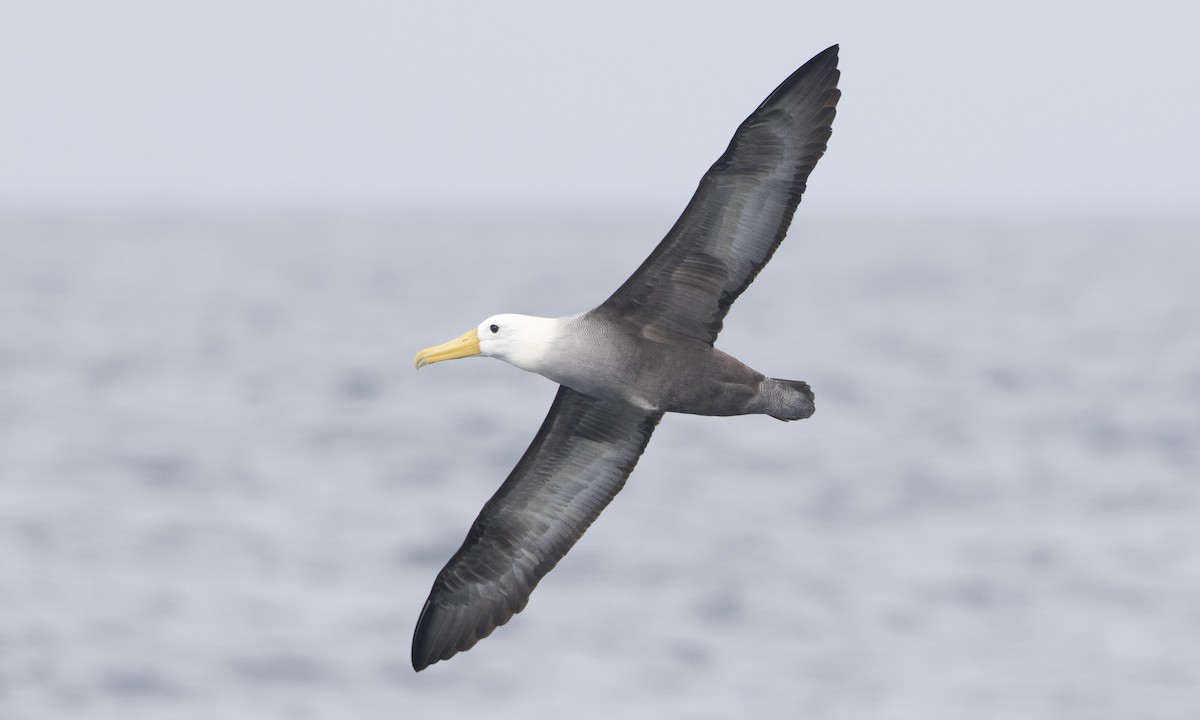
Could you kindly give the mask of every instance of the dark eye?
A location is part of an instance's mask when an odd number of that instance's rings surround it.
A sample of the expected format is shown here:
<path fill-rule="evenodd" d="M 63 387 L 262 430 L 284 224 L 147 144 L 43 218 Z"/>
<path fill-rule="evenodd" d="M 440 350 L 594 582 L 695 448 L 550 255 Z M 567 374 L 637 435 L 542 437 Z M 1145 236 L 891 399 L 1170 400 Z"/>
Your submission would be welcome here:
<path fill-rule="evenodd" d="M 499 330 L 499 326 L 495 324 L 491 324 L 489 329 L 493 334 L 498 332 Z"/>

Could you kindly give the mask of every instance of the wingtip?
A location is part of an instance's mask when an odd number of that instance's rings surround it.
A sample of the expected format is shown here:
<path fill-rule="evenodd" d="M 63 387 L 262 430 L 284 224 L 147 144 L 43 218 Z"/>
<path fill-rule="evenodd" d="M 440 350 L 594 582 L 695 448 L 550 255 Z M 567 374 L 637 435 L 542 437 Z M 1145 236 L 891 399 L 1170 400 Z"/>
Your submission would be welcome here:
<path fill-rule="evenodd" d="M 437 583 L 421 612 L 413 637 L 411 657 L 414 670 L 418 672 L 435 663 L 449 659 L 462 652 L 470 649 L 480 640 L 488 636 L 498 627 L 503 625 L 524 606 L 523 601 L 516 609 L 487 607 L 472 613 L 471 608 L 463 606 L 449 607 L 434 600 L 438 589 Z"/>
<path fill-rule="evenodd" d="M 834 44 L 814 56 L 802 66 L 802 68 L 795 74 L 800 75 L 808 73 L 836 73 L 840 60 L 840 44 Z"/>
<path fill-rule="evenodd" d="M 804 88 L 815 89 L 819 87 L 835 91 L 841 74 L 838 68 L 840 44 L 834 44 L 812 57 L 790 75 L 771 92 L 756 109 L 756 113 L 774 105 L 782 99 L 787 97 L 796 98 L 806 97 L 805 93 L 796 93 L 797 89 Z M 840 93 L 832 96 L 827 92 L 823 99 L 827 102 L 831 99 L 835 105 Z"/>
<path fill-rule="evenodd" d="M 411 660 L 414 671 L 418 673 L 432 665 L 456 655 L 458 651 L 441 652 L 437 649 L 433 648 L 427 637 L 418 634 L 414 639 L 412 650 Z"/>
<path fill-rule="evenodd" d="M 836 64 L 839 58 L 840 48 L 840 44 L 835 43 L 813 57 L 807 64 L 819 64 L 831 60 Z"/>
<path fill-rule="evenodd" d="M 418 630 L 414 635 L 411 652 L 411 660 L 413 668 L 415 672 L 420 672 L 440 660 L 430 649 L 423 633 Z"/>
<path fill-rule="evenodd" d="M 419 673 L 431 665 L 439 661 L 437 660 L 421 660 L 414 656 L 412 660 L 412 665 L 415 672 Z"/>
<path fill-rule="evenodd" d="M 430 627 L 430 612 L 432 608 L 432 598 L 428 598 L 423 607 L 414 632 L 411 651 L 411 659 L 414 671 L 418 672 L 441 660 L 453 656 L 454 652 L 446 654 L 439 648 L 435 648 L 433 640 L 435 636 Z"/>

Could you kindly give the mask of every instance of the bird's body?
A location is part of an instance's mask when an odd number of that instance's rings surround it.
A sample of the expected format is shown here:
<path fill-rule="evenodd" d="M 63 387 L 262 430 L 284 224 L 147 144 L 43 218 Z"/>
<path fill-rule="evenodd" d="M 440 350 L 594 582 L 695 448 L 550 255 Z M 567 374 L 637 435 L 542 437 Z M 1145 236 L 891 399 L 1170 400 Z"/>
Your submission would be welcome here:
<path fill-rule="evenodd" d="M 542 358 L 529 370 L 588 396 L 625 403 L 650 412 L 671 412 L 715 416 L 766 414 L 789 420 L 807 417 L 813 412 L 812 397 L 795 387 L 796 381 L 780 381 L 763 375 L 711 345 L 670 343 L 643 337 L 640 328 L 601 308 L 583 314 L 552 320 L 553 335 Z"/>
<path fill-rule="evenodd" d="M 713 346 L 730 306 L 761 270 L 784 237 L 810 174 L 825 150 L 839 96 L 836 45 L 817 55 L 783 82 L 738 129 L 727 150 L 707 172 L 683 215 L 638 270 L 604 304 L 576 316 L 553 318 L 506 314 L 491 316 L 462 337 L 417 353 L 416 366 L 474 355 L 492 356 L 561 384 L 558 395 L 532 444 L 473 524 L 463 544 L 439 574 L 418 621 L 412 657 L 416 671 L 469 648 L 523 608 L 536 584 L 566 553 L 622 487 L 665 412 L 718 416 L 764 414 L 783 420 L 807 418 L 814 412 L 813 395 L 806 382 L 769 378 Z"/>

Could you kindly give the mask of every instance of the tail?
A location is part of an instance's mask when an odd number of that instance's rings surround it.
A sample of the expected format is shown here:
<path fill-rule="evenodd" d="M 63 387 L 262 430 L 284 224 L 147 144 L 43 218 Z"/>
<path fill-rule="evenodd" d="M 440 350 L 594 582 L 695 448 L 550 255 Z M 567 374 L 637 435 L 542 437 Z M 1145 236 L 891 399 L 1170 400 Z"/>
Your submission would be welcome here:
<path fill-rule="evenodd" d="M 815 412 L 814 395 L 809 385 L 803 381 L 775 379 L 777 384 L 776 401 L 772 410 L 769 414 L 779 420 L 787 421 L 808 418 Z"/>

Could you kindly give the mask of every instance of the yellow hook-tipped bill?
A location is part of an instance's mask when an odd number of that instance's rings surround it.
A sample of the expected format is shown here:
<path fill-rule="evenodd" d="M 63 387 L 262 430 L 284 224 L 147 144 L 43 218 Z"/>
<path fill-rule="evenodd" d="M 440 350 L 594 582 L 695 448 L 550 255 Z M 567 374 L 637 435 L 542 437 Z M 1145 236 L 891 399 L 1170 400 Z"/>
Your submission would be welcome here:
<path fill-rule="evenodd" d="M 438 362 L 476 355 L 480 354 L 480 344 L 477 329 L 473 329 L 457 338 L 448 342 L 422 350 L 416 354 L 414 362 L 416 369 Z"/>

